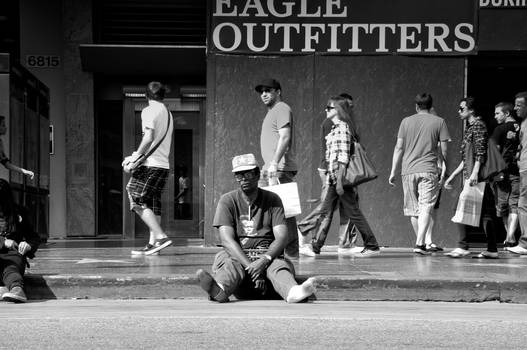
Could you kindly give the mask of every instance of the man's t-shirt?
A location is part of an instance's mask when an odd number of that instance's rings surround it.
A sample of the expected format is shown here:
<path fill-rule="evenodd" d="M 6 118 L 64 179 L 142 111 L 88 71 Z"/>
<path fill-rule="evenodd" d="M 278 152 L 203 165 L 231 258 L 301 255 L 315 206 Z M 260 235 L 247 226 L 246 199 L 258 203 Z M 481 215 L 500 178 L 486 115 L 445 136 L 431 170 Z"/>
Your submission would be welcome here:
<path fill-rule="evenodd" d="M 273 232 L 273 226 L 280 225 L 285 225 L 285 221 L 284 210 L 280 198 L 274 193 L 262 189 L 258 189 L 258 194 L 256 199 L 249 209 L 248 204 L 242 195 L 242 191 L 238 189 L 225 194 L 219 200 L 213 222 L 213 227 L 228 226 L 233 227 L 237 239 L 243 249 L 252 249 L 261 248 L 266 249 L 275 239 Z"/>
<path fill-rule="evenodd" d="M 141 115 L 143 133 L 147 127 L 154 130 L 154 139 L 150 147 L 150 149 L 159 143 L 165 134 L 168 124 L 167 112 L 169 113 L 169 117 L 172 118 L 172 116 L 168 111 L 164 104 L 158 101 L 153 100 L 149 100 L 149 106 L 143 109 Z M 169 169 L 169 157 L 171 145 L 173 127 L 173 123 L 171 119 L 170 126 L 163 141 L 160 145 L 146 160 L 143 165 L 150 167 L 157 167 L 167 169 Z"/>
<path fill-rule="evenodd" d="M 288 171 L 297 171 L 297 167 L 294 159 L 295 155 L 295 151 L 294 132 L 292 112 L 290 107 L 285 103 L 281 101 L 273 106 L 267 113 L 262 123 L 261 138 L 261 151 L 262 157 L 265 163 L 263 169 L 266 170 L 273 158 L 279 139 L 279 130 L 285 127 L 289 127 L 291 132 L 291 137 L 289 146 L 284 155 L 277 166 L 277 170 Z"/>
<path fill-rule="evenodd" d="M 398 137 L 403 139 L 403 148 L 404 152 L 403 157 L 401 174 L 405 175 L 414 173 L 429 172 L 437 173 L 437 168 L 438 155 L 438 142 L 450 141 L 450 136 L 445 122 L 441 117 L 426 113 L 418 113 L 403 119 L 399 128 Z"/>
<path fill-rule="evenodd" d="M 515 175 L 519 175 L 519 171 L 517 162 L 516 158 L 516 154 L 518 149 L 519 141 L 519 133 L 520 127 L 518 123 L 514 121 L 510 121 L 501 124 L 496 127 L 491 137 L 495 142 L 496 144 L 500 146 L 500 150 L 507 165 L 507 170 L 509 174 Z"/>
<path fill-rule="evenodd" d="M 521 144 L 520 157 L 518 161 L 519 172 L 523 172 L 527 171 L 527 119 L 526 119 L 521 122 L 520 135 L 520 146 Z"/>

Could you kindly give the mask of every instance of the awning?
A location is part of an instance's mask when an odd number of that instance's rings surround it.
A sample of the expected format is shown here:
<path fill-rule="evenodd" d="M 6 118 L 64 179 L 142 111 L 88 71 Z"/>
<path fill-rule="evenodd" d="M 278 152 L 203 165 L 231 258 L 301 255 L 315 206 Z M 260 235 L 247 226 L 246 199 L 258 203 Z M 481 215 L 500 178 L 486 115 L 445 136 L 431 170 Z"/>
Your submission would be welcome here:
<path fill-rule="evenodd" d="M 101 73 L 112 75 L 126 75 L 143 76 L 162 75 L 176 77 L 206 77 L 206 46 L 175 46 L 153 45 L 123 45 L 81 44 L 79 46 L 83 72 Z"/>

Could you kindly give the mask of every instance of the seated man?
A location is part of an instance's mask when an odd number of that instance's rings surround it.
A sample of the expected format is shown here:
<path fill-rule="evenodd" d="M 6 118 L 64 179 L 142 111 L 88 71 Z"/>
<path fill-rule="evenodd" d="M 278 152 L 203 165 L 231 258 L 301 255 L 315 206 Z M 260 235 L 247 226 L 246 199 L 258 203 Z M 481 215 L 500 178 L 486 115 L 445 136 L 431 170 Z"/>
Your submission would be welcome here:
<path fill-rule="evenodd" d="M 298 286 L 294 277 L 294 268 L 291 262 L 283 257 L 288 238 L 283 206 L 277 194 L 257 188 L 260 175 L 260 170 L 253 153 L 236 156 L 232 161 L 234 177 L 239 184 L 240 188 L 223 195 L 219 201 L 213 223 L 214 227 L 218 228 L 221 241 L 224 249 L 217 254 L 212 268 L 214 277 L 204 270 L 197 270 L 197 276 L 201 286 L 208 294 L 211 300 L 219 302 L 227 302 L 231 293 L 240 299 L 268 297 L 274 291 L 289 303 L 301 302 L 315 292 L 314 278 L 310 278 Z"/>
<path fill-rule="evenodd" d="M 0 296 L 3 301 L 8 301 L 18 303 L 26 302 L 27 298 L 24 291 L 24 281 L 23 277 L 27 263 L 27 258 L 33 258 L 35 253 L 38 248 L 40 241 L 38 234 L 33 230 L 30 224 L 23 208 L 15 204 L 10 186 L 7 181 L 0 179 L 0 285 Z"/>

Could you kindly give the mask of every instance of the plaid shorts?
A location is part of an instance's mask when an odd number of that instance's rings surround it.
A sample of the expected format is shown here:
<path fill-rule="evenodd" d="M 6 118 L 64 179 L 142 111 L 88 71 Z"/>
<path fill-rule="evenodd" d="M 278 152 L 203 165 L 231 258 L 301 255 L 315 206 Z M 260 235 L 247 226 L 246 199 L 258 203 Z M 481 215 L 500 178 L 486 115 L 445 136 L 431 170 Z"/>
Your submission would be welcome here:
<path fill-rule="evenodd" d="M 425 172 L 421 173 L 415 173 L 402 176 L 402 180 L 404 197 L 404 207 L 403 211 L 405 216 L 418 216 L 419 213 L 426 212 L 430 213 L 433 210 L 438 198 L 439 192 L 439 177 L 437 173 L 432 173 Z"/>
<path fill-rule="evenodd" d="M 141 166 L 132 173 L 132 176 L 126 187 L 130 203 L 130 209 L 133 210 L 139 207 L 144 209 L 147 208 L 151 209 L 155 215 L 161 215 L 161 195 L 169 173 L 169 169 Z"/>

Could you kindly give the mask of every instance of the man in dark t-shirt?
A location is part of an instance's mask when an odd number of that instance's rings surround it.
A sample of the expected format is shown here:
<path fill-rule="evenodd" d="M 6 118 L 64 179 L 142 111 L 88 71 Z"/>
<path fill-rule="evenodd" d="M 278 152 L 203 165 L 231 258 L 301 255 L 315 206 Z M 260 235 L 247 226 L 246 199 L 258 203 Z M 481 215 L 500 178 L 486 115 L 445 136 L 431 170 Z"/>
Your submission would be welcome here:
<path fill-rule="evenodd" d="M 504 243 L 505 247 L 512 247 L 516 245 L 516 240 L 515 233 L 518 226 L 518 203 L 520 192 L 520 183 L 519 172 L 516 155 L 518 149 L 520 125 L 512 116 L 513 107 L 511 103 L 502 102 L 495 105 L 495 118 L 498 124 L 491 137 L 502 154 L 507 166 L 502 178 L 495 178 L 492 187 L 495 194 L 496 212 L 497 216 L 502 218 L 507 234 L 506 239 Z"/>
<path fill-rule="evenodd" d="M 241 188 L 224 194 L 219 200 L 212 226 L 218 229 L 223 249 L 216 256 L 212 268 L 214 276 L 201 269 L 196 272 L 201 286 L 208 294 L 211 300 L 219 302 L 226 302 L 232 293 L 239 299 L 254 299 L 268 296 L 274 291 L 289 303 L 301 302 L 315 292 L 314 278 L 310 278 L 298 286 L 294 277 L 294 268 L 291 262 L 283 257 L 288 240 L 288 233 L 282 203 L 279 196 L 273 193 L 259 188 L 260 169 L 253 153 L 237 156 L 232 160 L 234 177 Z"/>

